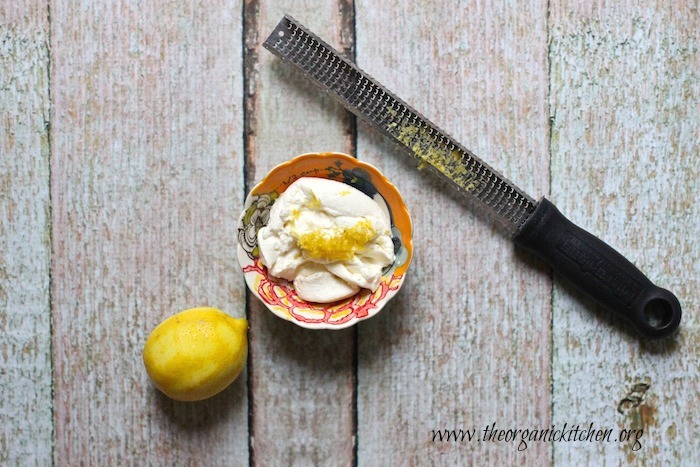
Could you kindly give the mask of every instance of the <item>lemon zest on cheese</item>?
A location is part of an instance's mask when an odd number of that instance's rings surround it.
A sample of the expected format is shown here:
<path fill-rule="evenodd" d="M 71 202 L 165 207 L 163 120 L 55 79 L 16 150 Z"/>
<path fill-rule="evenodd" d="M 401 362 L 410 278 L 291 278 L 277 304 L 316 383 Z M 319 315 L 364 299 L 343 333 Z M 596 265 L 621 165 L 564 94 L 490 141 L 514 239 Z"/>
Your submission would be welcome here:
<path fill-rule="evenodd" d="M 361 251 L 377 234 L 371 222 L 366 219 L 362 219 L 350 228 L 346 228 L 320 229 L 307 232 L 297 236 L 297 243 L 304 253 L 306 257 L 331 261 L 346 261 L 352 259 L 358 251 Z"/>

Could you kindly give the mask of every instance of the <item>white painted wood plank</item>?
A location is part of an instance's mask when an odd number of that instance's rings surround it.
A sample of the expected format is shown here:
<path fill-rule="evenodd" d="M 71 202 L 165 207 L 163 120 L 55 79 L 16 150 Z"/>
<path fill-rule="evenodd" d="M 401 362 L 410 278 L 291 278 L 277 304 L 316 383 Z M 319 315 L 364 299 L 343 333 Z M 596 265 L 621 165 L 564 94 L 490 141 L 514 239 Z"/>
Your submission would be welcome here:
<path fill-rule="evenodd" d="M 519 453 L 515 442 L 433 442 L 432 429 L 476 429 L 479 437 L 491 423 L 502 429 L 546 428 L 550 423 L 550 282 L 547 269 L 527 255 L 516 252 L 510 241 L 478 218 L 442 184 L 415 169 L 416 164 L 359 125 L 358 156 L 381 167 L 403 194 L 414 219 L 415 257 L 403 289 L 388 309 L 359 328 L 358 417 L 358 460 L 361 465 L 548 465 L 552 446 L 538 442 Z M 546 2 L 497 3 L 440 1 L 427 3 L 377 2 L 356 2 L 357 59 L 360 66 L 532 195 L 542 195 L 548 191 L 547 35 Z"/>
<path fill-rule="evenodd" d="M 353 347 L 353 330 L 335 331 L 308 331 L 278 318 L 250 295 L 252 398 L 252 455 L 256 465 L 352 465 L 354 442 L 353 411 L 354 392 Z M 248 92 L 248 138 L 247 169 L 249 190 L 276 165 L 302 153 L 334 151 L 353 153 L 354 128 L 344 110 L 317 91 L 315 87 L 260 46 L 284 14 L 288 13 L 341 49 L 352 44 L 352 18 L 345 2 L 279 1 L 247 2 Z"/>
<path fill-rule="evenodd" d="M 237 317 L 245 313 L 245 291 L 235 256 L 237 220 L 243 201 L 242 92 L 242 2 L 221 0 L 210 2 L 54 2 L 51 7 L 52 187 L 53 213 L 53 303 L 55 367 L 55 461 L 57 465 L 177 464 L 182 465 L 248 465 L 246 376 L 220 395 L 200 403 L 176 403 L 159 394 L 149 383 L 140 355 L 147 335 L 163 319 L 180 310 L 197 305 L 213 305 Z"/>
<path fill-rule="evenodd" d="M 700 197 L 699 153 L 700 117 L 697 104 L 700 97 L 698 29 L 700 24 L 696 2 L 601 2 L 594 4 L 559 1 L 551 3 L 551 63 L 553 132 L 552 157 L 552 199 L 564 213 L 620 250 L 654 282 L 677 293 L 685 311 L 679 335 L 666 341 L 653 343 L 638 339 L 628 328 L 558 281 L 554 293 L 554 351 L 553 374 L 554 423 L 595 423 L 597 427 L 614 429 L 613 441 L 621 429 L 642 429 L 641 449 L 634 451 L 634 442 L 584 443 L 557 443 L 554 448 L 555 463 L 562 465 L 608 464 L 663 465 L 700 465 L 700 439 L 694 412 L 700 397 L 698 294 L 700 285 L 700 214 L 696 200 Z"/>
<path fill-rule="evenodd" d="M 51 462 L 52 437 L 51 356 L 49 274 L 50 255 L 49 182 L 49 91 L 48 4 L 38 1 L 0 3 L 0 330 L 0 465 L 47 464 Z"/>

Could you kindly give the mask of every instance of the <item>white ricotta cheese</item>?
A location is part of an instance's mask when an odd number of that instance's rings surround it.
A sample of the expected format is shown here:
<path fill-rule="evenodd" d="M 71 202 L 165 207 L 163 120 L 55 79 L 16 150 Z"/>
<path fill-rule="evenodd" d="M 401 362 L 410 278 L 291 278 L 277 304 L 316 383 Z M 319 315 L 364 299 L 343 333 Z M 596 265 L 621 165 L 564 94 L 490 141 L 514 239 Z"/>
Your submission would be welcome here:
<path fill-rule="evenodd" d="M 278 198 L 272 207 L 268 224 L 258 231 L 258 243 L 262 262 L 273 276 L 292 281 L 299 297 L 308 301 L 324 303 L 332 302 L 352 296 L 362 288 L 374 290 L 379 286 L 382 269 L 394 261 L 394 253 L 389 220 L 386 214 L 374 200 L 355 188 L 340 182 L 319 178 L 305 177 L 297 180 Z"/>

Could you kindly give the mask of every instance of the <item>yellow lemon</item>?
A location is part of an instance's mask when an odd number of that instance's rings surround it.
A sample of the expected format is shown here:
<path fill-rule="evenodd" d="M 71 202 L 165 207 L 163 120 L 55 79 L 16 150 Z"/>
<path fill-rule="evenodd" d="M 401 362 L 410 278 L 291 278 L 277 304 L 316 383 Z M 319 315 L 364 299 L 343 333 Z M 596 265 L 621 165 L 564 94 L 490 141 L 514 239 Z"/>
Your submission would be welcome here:
<path fill-rule="evenodd" d="M 246 363 L 248 349 L 247 334 L 248 324 L 246 318 L 236 319 L 215 308 L 201 307 L 186 310 L 172 316 L 157 326 L 147 339 L 143 352 L 143 361 L 149 376 L 157 388 L 171 398 L 181 401 L 195 401 L 208 398 L 222 391 L 234 381 L 242 371 Z"/>

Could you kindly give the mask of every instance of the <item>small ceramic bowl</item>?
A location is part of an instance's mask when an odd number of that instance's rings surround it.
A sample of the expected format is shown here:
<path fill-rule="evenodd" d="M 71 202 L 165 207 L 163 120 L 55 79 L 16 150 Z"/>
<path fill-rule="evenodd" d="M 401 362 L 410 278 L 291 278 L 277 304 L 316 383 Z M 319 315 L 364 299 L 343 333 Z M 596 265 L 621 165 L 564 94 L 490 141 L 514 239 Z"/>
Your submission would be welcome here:
<path fill-rule="evenodd" d="M 412 256 L 412 225 L 408 211 L 397 189 L 373 166 L 341 153 L 310 153 L 301 155 L 272 169 L 268 174 L 248 195 L 238 225 L 238 259 L 248 287 L 275 315 L 305 328 L 316 329 L 342 329 L 353 325 L 378 313 L 398 291 L 404 281 Z M 270 209 L 277 198 L 292 183 L 300 177 L 316 177 L 336 180 L 355 187 L 372 198 L 389 214 L 396 258 L 393 264 L 385 269 L 379 287 L 374 291 L 362 290 L 352 297 L 338 302 L 323 304 L 308 302 L 299 298 L 290 282 L 270 276 L 260 260 L 257 239 L 257 231 L 268 222 Z"/>

